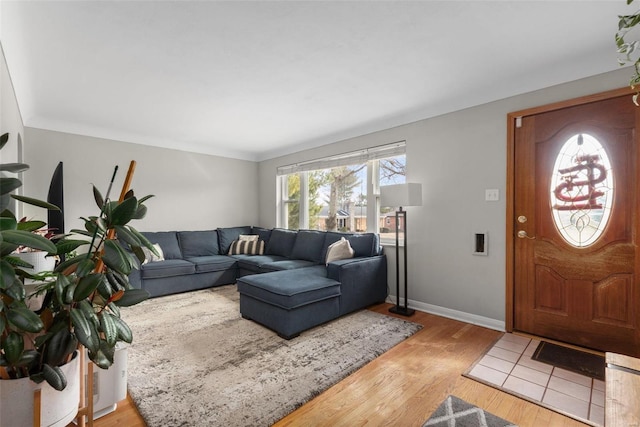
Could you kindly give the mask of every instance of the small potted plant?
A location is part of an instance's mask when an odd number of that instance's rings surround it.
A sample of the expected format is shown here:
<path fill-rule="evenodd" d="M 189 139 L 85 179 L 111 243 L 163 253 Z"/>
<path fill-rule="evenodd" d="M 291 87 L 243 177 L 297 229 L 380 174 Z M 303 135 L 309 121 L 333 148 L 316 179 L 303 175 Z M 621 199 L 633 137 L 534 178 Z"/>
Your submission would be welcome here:
<path fill-rule="evenodd" d="M 34 388 L 42 387 L 43 417 L 51 411 L 43 408 L 47 404 L 44 384 L 56 392 L 70 388 L 79 396 L 79 376 L 73 372 L 69 374 L 63 370 L 77 361 L 77 349 L 85 347 L 89 357 L 98 367 L 107 369 L 113 362 L 117 342 L 131 343 L 133 337 L 130 329 L 120 317 L 119 307 L 135 304 L 149 297 L 148 292 L 130 287 L 127 275 L 144 257 L 141 247 L 146 247 L 155 252 L 153 245 L 129 224 L 132 220 L 144 218 L 146 211 L 144 202 L 148 197 L 137 199 L 131 190 L 122 201 L 112 201 L 104 198 L 97 188 L 93 188 L 98 214 L 84 218 L 84 229 L 74 230 L 53 242 L 22 224 L 8 208 L 9 196 L 21 202 L 56 210 L 56 207 L 40 201 L 10 193 L 22 185 L 17 178 L 0 177 L 0 388 L 21 380 L 32 396 Z M 27 270 L 31 265 L 14 255 L 18 246 L 46 252 L 50 255 L 77 253 L 44 274 L 49 278 L 38 286 L 37 292 L 42 298 L 42 304 L 30 308 L 25 290 L 25 280 L 39 278 Z M 50 423 L 67 423 L 76 416 L 78 399 L 63 399 L 75 410 L 71 413 L 66 409 L 57 411 Z M 17 172 L 27 170 L 26 164 L 0 164 L 0 171 Z M 15 406 L 11 404 L 4 406 L 0 425 L 10 416 L 12 425 L 23 425 L 15 416 L 4 409 Z M 33 415 L 28 410 L 31 396 L 16 397 L 18 403 L 27 403 L 27 420 Z M 0 150 L 8 142 L 8 133 L 0 136 Z M 69 386 L 67 377 L 72 377 L 74 384 Z M 56 417 L 72 416 L 62 421 Z M 50 425 L 47 421 L 43 420 L 43 425 Z"/>

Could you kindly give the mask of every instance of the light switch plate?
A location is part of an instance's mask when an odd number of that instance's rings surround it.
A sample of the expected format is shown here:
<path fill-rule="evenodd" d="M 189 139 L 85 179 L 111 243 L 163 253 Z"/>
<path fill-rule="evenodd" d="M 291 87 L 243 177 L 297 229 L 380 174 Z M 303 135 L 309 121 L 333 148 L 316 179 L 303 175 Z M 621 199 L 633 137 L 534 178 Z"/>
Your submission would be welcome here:
<path fill-rule="evenodd" d="M 499 189 L 486 189 L 485 192 L 485 201 L 499 201 Z"/>

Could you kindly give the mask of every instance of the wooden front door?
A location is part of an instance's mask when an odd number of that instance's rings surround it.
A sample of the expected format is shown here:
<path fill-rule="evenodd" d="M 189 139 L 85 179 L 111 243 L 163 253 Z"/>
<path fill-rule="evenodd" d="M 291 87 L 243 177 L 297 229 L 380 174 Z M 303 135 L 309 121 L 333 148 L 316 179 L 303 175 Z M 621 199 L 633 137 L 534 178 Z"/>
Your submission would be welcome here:
<path fill-rule="evenodd" d="M 634 106 L 630 96 L 626 95 L 567 106 L 513 118 L 513 186 L 511 227 L 513 255 L 513 329 L 594 349 L 640 356 L 640 259 L 638 245 L 640 241 L 640 157 L 635 129 L 640 118 L 640 108 Z"/>

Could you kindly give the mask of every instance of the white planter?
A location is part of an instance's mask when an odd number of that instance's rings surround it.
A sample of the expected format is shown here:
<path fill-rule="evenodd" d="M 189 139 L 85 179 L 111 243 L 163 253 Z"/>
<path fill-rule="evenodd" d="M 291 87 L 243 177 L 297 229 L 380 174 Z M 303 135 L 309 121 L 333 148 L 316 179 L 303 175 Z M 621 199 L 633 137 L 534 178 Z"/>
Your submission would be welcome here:
<path fill-rule="evenodd" d="M 9 380 L 0 380 L 0 426 L 23 426 L 28 427 L 33 425 L 34 390 L 41 389 L 41 427 L 65 427 L 77 416 L 80 394 L 80 364 L 77 352 L 72 361 L 61 367 L 67 379 L 67 387 L 62 391 L 57 391 L 45 382 L 37 384 L 28 378 Z"/>
<path fill-rule="evenodd" d="M 22 268 L 26 271 L 32 274 L 36 274 L 45 271 L 52 271 L 55 267 L 55 257 L 46 257 L 47 252 L 41 251 L 36 251 L 34 252 L 23 252 L 12 254 L 12 256 L 15 256 L 30 264 L 34 266 L 34 268 Z"/>
<path fill-rule="evenodd" d="M 93 398 L 94 420 L 116 410 L 118 402 L 126 399 L 127 387 L 127 366 L 128 346 L 120 342 L 116 346 L 113 365 L 109 369 L 105 370 L 93 365 Z M 85 381 L 88 371 L 88 367 L 89 363 L 94 363 L 86 356 L 87 368 L 85 371 Z M 88 394 L 88 384 L 86 384 L 85 390 Z M 88 399 L 88 395 L 84 396 Z"/>

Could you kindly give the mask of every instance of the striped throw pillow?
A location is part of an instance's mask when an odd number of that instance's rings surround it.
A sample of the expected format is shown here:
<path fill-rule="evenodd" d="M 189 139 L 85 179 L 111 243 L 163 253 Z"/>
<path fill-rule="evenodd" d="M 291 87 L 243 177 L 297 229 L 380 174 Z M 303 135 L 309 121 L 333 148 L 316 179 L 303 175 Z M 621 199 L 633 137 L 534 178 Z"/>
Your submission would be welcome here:
<path fill-rule="evenodd" d="M 256 240 L 252 241 L 244 240 L 234 240 L 229 248 L 228 255 L 248 254 L 246 255 L 262 255 L 264 252 L 264 240 Z"/>

